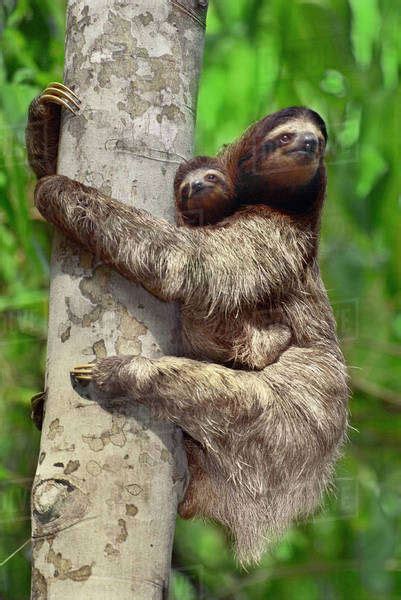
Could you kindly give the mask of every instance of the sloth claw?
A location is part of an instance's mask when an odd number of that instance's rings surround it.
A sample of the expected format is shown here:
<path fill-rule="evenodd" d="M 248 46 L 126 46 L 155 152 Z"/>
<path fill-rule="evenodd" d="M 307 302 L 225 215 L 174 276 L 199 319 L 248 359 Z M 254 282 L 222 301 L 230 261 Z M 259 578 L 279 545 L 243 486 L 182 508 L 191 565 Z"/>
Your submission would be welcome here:
<path fill-rule="evenodd" d="M 71 96 L 75 98 L 75 100 L 79 103 L 81 103 L 81 101 L 77 95 L 69 88 L 63 84 L 62 84 L 58 82 L 52 82 L 47 86 L 50 87 L 55 87 L 70 94 Z"/>
<path fill-rule="evenodd" d="M 57 104 L 65 108 L 76 115 L 80 109 L 81 101 L 75 93 L 67 87 L 62 84 L 55 82 L 49 84 L 42 94 L 39 98 L 39 104 L 45 104 L 49 102 Z"/>
<path fill-rule="evenodd" d="M 72 378 L 76 381 L 81 382 L 89 382 L 92 380 L 93 374 L 94 363 L 90 363 L 88 364 L 80 365 L 72 369 L 70 373 Z"/>

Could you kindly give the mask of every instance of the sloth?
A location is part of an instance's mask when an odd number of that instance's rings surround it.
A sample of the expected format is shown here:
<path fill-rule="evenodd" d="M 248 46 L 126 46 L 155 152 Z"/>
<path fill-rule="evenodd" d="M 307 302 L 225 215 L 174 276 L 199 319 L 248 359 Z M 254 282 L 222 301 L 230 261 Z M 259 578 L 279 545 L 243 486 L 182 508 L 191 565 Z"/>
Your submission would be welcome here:
<path fill-rule="evenodd" d="M 73 369 L 72 376 L 79 382 L 91 381 L 96 390 L 109 396 L 124 394 L 131 401 L 145 402 L 156 417 L 169 420 L 184 429 L 191 479 L 179 511 L 183 517 L 200 516 L 219 521 L 231 531 L 238 560 L 243 565 L 259 561 L 267 542 L 273 542 L 294 520 L 312 514 L 329 484 L 344 438 L 347 421 L 348 378 L 337 339 L 335 321 L 319 271 L 317 256 L 320 218 L 326 187 L 324 153 L 327 137 L 324 121 L 308 108 L 292 107 L 270 115 L 252 125 L 238 141 L 231 144 L 218 156 L 225 185 L 232 186 L 234 213 L 222 202 L 222 221 L 212 206 L 207 212 L 207 224 L 176 226 L 136 208 L 131 208 L 65 176 L 51 174 L 39 180 L 35 192 L 35 204 L 43 216 L 71 238 L 98 255 L 127 278 L 144 286 L 162 301 L 180 303 L 184 318 L 192 318 L 191 337 L 187 342 L 190 356 L 151 358 L 128 356 L 109 357 Z M 265 327 L 278 322 L 291 332 L 290 345 L 272 362 L 260 368 L 251 365 L 260 348 L 246 337 L 250 327 Z M 188 211 L 198 208 L 188 187 L 200 178 L 195 168 L 182 188 L 185 179 L 175 181 Z M 207 169 L 220 173 L 216 163 L 209 163 Z M 240 346 L 237 351 L 240 360 L 233 359 L 233 347 Z"/>
<path fill-rule="evenodd" d="M 291 332 L 288 326 L 279 322 L 274 322 L 274 315 L 261 308 L 250 312 L 246 319 L 237 319 L 232 316 L 225 321 L 219 314 L 218 328 L 211 317 L 206 321 L 204 315 L 200 315 L 190 307 L 183 305 L 181 311 L 182 317 L 181 321 L 182 345 L 186 356 L 202 358 L 229 365 L 234 368 L 261 369 L 275 361 L 291 342 Z M 174 186 L 177 224 L 189 227 L 216 225 L 224 226 L 240 206 L 235 193 L 235 179 L 230 174 L 223 159 L 205 156 L 199 156 L 182 164 L 175 175 Z"/>
<path fill-rule="evenodd" d="M 177 224 L 189 226 L 199 226 L 214 225 L 235 212 L 239 207 L 236 199 L 234 183 L 227 172 L 223 161 L 213 157 L 205 156 L 199 156 L 180 165 L 175 175 L 174 188 Z"/>

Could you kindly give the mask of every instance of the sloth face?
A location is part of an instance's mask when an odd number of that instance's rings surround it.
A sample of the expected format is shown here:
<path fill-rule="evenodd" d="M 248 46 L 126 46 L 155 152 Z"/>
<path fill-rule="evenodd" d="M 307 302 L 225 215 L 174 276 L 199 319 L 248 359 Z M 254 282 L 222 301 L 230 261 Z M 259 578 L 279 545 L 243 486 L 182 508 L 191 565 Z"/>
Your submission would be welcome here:
<path fill-rule="evenodd" d="M 271 186 L 277 188 L 297 187 L 306 185 L 314 176 L 324 155 L 325 147 L 325 139 L 319 128 L 311 121 L 300 119 L 280 125 L 268 133 L 262 142 L 259 152 L 259 170 L 266 178 Z"/>
<path fill-rule="evenodd" d="M 307 185 L 314 177 L 324 156 L 326 142 L 323 132 L 314 122 L 305 118 L 296 118 L 280 124 L 269 131 L 261 138 L 256 140 L 251 153 L 240 162 L 240 170 L 246 170 L 251 183 L 256 183 L 260 187 L 265 182 L 270 191 L 280 189 L 297 188 Z"/>
<path fill-rule="evenodd" d="M 305 107 L 291 107 L 269 115 L 254 125 L 247 134 L 248 142 L 244 153 L 238 161 L 238 179 L 237 192 L 245 204 L 260 203 L 299 214 L 310 211 L 316 199 L 323 197 L 325 184 L 325 171 L 323 161 L 327 137 L 325 123 L 317 113 Z"/>
<path fill-rule="evenodd" d="M 217 169 L 204 167 L 196 169 L 188 173 L 182 182 L 179 188 L 177 207 L 186 225 L 197 226 L 214 224 L 230 214 L 233 208 L 233 202 L 231 190 L 226 178 L 222 171 Z"/>

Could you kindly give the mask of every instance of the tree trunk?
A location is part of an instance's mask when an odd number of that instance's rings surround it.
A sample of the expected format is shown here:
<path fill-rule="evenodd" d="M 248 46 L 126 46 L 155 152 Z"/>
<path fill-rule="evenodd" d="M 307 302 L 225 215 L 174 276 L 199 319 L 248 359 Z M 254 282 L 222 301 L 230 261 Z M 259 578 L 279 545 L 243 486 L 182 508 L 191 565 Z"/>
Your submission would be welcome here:
<path fill-rule="evenodd" d="M 105 355 L 128 354 L 156 357 L 176 353 L 176 309 L 157 300 L 140 288 L 132 285 L 57 234 L 52 259 L 47 370 L 47 399 L 38 466 L 32 492 L 33 556 L 32 599 L 93 600 L 161 599 L 166 597 L 177 503 L 182 493 L 186 474 L 185 459 L 179 431 L 165 422 L 153 422 L 144 406 L 129 405 L 123 398 L 113 402 L 113 410 L 77 394 L 71 387 L 69 372 L 73 366 Z M 59 172 L 173 221 L 172 182 L 178 164 L 192 155 L 197 88 L 201 63 L 207 2 L 203 0 L 68 0 L 65 82 L 82 98 L 82 109 L 77 117 L 64 112 L 59 153 Z"/>

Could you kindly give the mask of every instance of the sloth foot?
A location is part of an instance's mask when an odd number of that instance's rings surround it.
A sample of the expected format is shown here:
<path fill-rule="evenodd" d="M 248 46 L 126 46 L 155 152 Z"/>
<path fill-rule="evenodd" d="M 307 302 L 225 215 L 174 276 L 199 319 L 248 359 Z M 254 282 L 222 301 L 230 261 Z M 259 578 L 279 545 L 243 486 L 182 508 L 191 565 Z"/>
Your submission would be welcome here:
<path fill-rule="evenodd" d="M 57 104 L 67 109 L 75 115 L 79 112 L 81 103 L 79 98 L 74 92 L 64 85 L 56 82 L 54 82 L 49 84 L 40 97 L 38 101 L 40 104 L 53 103 Z"/>
<path fill-rule="evenodd" d="M 124 385 L 124 376 L 121 378 L 121 371 L 125 364 L 131 362 L 131 357 L 123 356 L 112 356 L 87 364 L 80 365 L 72 369 L 70 373 L 73 387 L 77 384 L 82 387 L 90 386 L 93 391 L 101 396 L 105 394 L 111 398 L 122 395 L 127 392 Z"/>

